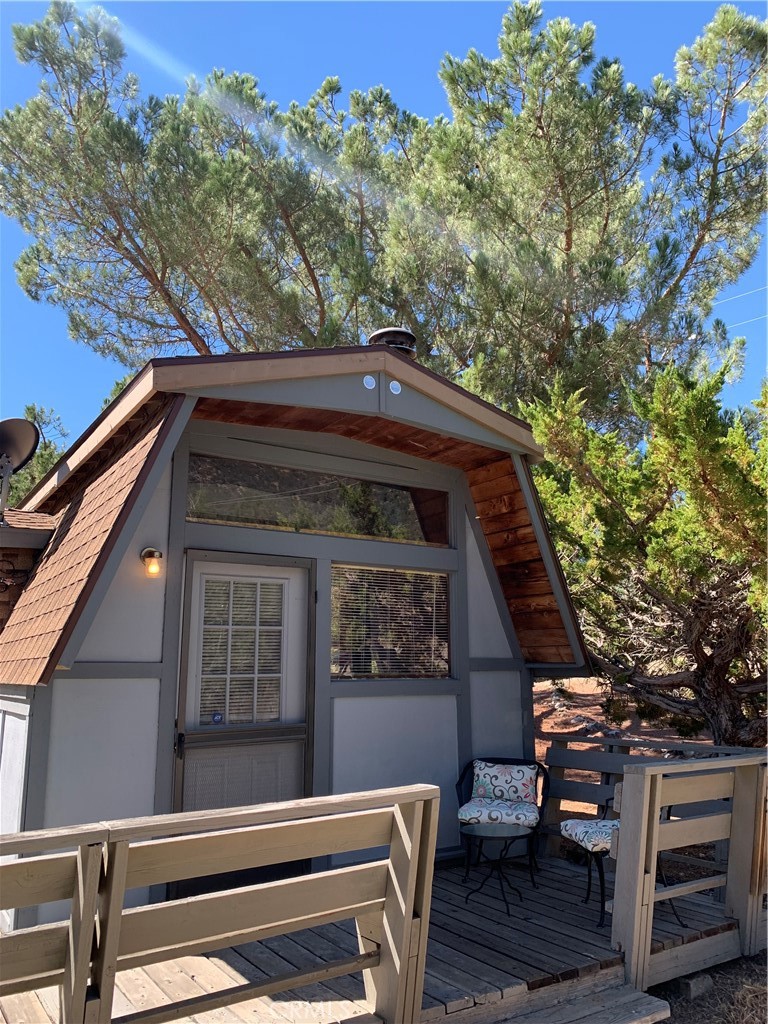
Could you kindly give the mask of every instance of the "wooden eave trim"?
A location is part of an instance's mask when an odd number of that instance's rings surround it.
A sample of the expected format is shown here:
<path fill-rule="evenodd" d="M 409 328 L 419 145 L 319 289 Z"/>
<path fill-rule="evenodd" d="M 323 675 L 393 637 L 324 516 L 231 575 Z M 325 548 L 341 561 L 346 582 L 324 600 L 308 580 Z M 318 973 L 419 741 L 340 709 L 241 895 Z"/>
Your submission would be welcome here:
<path fill-rule="evenodd" d="M 77 599 L 50 655 L 46 666 L 35 685 L 47 685 L 56 671 L 65 669 L 70 666 L 59 664 L 80 618 L 87 606 L 91 595 L 127 522 L 151 472 L 160 454 L 164 449 L 166 441 L 187 402 L 186 395 L 176 395 L 169 402 L 169 406 L 157 436 L 101 550 L 82 590 Z"/>
<path fill-rule="evenodd" d="M 151 364 L 147 364 L 138 375 L 69 448 L 47 474 L 25 498 L 19 508 L 23 511 L 35 511 L 78 469 L 94 455 L 155 393 Z"/>
<path fill-rule="evenodd" d="M 244 355 L 231 355 L 219 357 L 196 357 L 156 360 L 151 363 L 156 389 L 163 391 L 175 391 L 206 386 L 231 386 L 275 381 L 294 380 L 301 377 L 314 378 L 364 372 L 375 372 L 385 369 L 385 356 L 392 354 L 378 347 L 369 349 L 353 348 L 341 348 Z"/>
<path fill-rule="evenodd" d="M 18 507 L 23 511 L 35 511 L 157 392 L 169 393 L 193 392 L 196 388 L 291 380 L 383 371 L 427 397 L 437 401 L 510 441 L 533 461 L 543 459 L 543 450 L 534 440 L 529 426 L 523 421 L 492 406 L 484 400 L 385 346 L 360 347 L 205 357 L 178 357 L 151 361 L 70 447 Z"/>
<path fill-rule="evenodd" d="M 46 547 L 54 532 L 53 528 L 45 529 L 17 527 L 0 527 L 0 554 L 4 551 L 14 549 L 41 550 Z"/>
<path fill-rule="evenodd" d="M 375 346 L 369 348 L 331 349 L 257 355 L 251 357 L 229 356 L 211 362 L 206 356 L 195 359 L 152 363 L 154 387 L 158 391 L 183 392 L 205 387 L 233 386 L 281 381 L 294 381 L 355 374 L 384 372 L 429 398 L 437 401 L 470 420 L 492 431 L 536 461 L 543 457 L 543 449 L 534 441 L 530 427 L 521 420 L 495 408 L 484 400 L 467 392 L 429 370 L 385 347 Z"/>
<path fill-rule="evenodd" d="M 589 665 L 590 661 L 583 638 L 576 611 L 573 605 L 566 579 L 549 530 L 541 501 L 527 460 L 521 458 L 522 470 L 526 478 L 527 488 L 534 506 L 530 511 L 533 522 L 537 518 L 542 527 L 542 537 L 539 541 L 539 547 L 542 548 L 542 541 L 546 547 L 557 579 L 552 580 L 544 551 L 542 555 L 555 595 L 559 590 L 563 597 L 571 622 L 578 648 L 572 652 L 576 655 L 581 655 L 581 664 L 576 657 L 573 665 L 580 667 Z M 536 663 L 531 662 L 530 666 L 549 664 L 544 662 Z"/>

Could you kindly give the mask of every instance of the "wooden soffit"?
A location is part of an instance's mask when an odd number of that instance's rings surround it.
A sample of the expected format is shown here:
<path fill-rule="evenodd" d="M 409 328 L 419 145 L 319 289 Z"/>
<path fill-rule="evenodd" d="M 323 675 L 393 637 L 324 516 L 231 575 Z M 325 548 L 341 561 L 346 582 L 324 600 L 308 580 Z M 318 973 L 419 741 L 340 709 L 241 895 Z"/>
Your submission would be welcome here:
<path fill-rule="evenodd" d="M 543 453 L 533 438 L 530 426 L 384 345 L 265 353 L 159 359 L 150 361 L 75 442 L 49 472 L 25 498 L 20 507 L 27 511 L 45 510 L 50 498 L 121 432 L 157 393 L 187 394 L 204 397 L 207 389 L 237 389 L 249 384 L 266 385 L 285 382 L 299 387 L 304 380 L 310 385 L 318 381 L 340 375 L 350 377 L 383 374 L 479 427 L 496 435 L 501 443 L 528 456 L 533 461 L 539 461 Z M 302 402 L 294 398 L 283 403 L 290 407 Z"/>
<path fill-rule="evenodd" d="M 536 665 L 582 666 L 584 659 L 575 618 L 562 582 L 548 567 L 539 537 L 548 537 L 538 506 L 527 498 L 512 458 L 505 452 L 399 423 L 382 416 L 352 414 L 346 412 L 199 398 L 192 418 L 248 426 L 331 434 L 458 469 L 465 474 L 475 508 L 525 660 Z M 569 617 L 570 635 L 577 638 L 573 644 L 564 618 Z"/>

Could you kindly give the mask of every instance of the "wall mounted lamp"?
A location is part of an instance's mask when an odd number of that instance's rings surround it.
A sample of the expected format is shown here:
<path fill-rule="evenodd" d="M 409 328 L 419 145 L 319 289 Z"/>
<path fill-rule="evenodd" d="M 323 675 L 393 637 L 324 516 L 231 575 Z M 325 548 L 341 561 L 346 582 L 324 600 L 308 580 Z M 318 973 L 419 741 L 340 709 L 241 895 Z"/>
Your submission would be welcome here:
<path fill-rule="evenodd" d="M 162 557 L 162 552 L 153 548 L 147 547 L 142 550 L 140 554 L 140 558 L 144 566 L 146 576 L 151 579 L 158 578 L 161 572 L 160 560 Z"/>

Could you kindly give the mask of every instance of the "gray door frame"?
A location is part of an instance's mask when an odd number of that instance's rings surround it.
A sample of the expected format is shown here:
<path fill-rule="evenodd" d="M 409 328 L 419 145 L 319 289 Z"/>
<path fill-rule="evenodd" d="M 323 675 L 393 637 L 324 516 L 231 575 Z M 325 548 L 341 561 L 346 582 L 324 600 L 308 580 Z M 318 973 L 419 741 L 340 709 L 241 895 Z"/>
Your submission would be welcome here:
<path fill-rule="evenodd" d="M 315 681 L 315 600 L 317 567 L 314 559 L 206 549 L 187 549 L 185 560 L 185 576 L 174 746 L 174 764 L 172 806 L 175 812 L 182 811 L 184 760 L 184 753 L 187 747 L 196 748 L 215 746 L 227 746 L 245 743 L 302 740 L 304 749 L 303 796 L 311 796 L 313 788 Z M 207 563 L 219 564 L 271 566 L 306 570 L 307 576 L 306 639 L 306 659 L 305 724 L 266 724 L 230 729 L 225 732 L 186 732 L 185 721 L 187 685 L 192 655 L 190 648 L 192 593 L 195 566 Z"/>

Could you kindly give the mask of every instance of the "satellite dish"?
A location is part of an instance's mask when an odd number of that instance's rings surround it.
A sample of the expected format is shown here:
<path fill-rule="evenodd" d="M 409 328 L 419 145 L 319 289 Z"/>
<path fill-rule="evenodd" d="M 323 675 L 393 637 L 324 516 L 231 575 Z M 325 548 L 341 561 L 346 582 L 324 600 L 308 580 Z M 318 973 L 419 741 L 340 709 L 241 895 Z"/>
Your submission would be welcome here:
<path fill-rule="evenodd" d="M 8 458 L 12 466 L 12 472 L 18 471 L 31 459 L 35 452 L 39 443 L 40 435 L 37 426 L 27 419 L 15 418 L 0 421 L 0 458 L 4 455 Z"/>
<path fill-rule="evenodd" d="M 5 525 L 4 512 L 6 506 L 11 476 L 26 465 L 35 453 L 40 439 L 40 434 L 36 425 L 28 420 L 19 418 L 0 420 L 0 526 Z"/>

